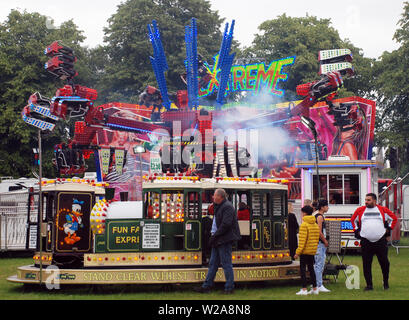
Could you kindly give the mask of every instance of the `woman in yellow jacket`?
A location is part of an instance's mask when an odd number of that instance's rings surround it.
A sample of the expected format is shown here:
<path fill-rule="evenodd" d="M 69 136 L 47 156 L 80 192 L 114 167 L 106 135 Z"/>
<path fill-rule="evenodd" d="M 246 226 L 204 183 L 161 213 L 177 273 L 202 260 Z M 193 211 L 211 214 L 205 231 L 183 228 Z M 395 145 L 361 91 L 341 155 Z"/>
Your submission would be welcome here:
<path fill-rule="evenodd" d="M 299 236 L 298 247 L 295 254 L 294 259 L 300 257 L 300 272 L 302 283 L 302 289 L 296 293 L 297 295 L 318 294 L 319 292 L 317 288 L 316 282 L 316 278 L 314 268 L 314 256 L 315 256 L 319 240 L 319 228 L 317 224 L 314 216 L 312 216 L 313 208 L 309 206 L 304 206 L 301 210 L 303 214 L 303 222 L 299 229 Z M 307 265 L 310 273 L 311 284 L 313 288 L 311 291 L 307 291 L 306 270 Z"/>

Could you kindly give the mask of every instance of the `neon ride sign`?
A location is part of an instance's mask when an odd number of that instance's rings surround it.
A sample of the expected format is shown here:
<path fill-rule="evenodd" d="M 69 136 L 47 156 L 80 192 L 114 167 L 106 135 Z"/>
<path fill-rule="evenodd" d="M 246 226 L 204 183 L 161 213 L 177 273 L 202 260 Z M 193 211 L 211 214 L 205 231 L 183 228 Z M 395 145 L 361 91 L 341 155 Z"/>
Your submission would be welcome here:
<path fill-rule="evenodd" d="M 281 97 L 284 93 L 284 90 L 278 88 L 279 81 L 286 81 L 289 75 L 283 72 L 284 67 L 294 64 L 296 56 L 293 56 L 273 61 L 267 66 L 263 63 L 259 63 L 243 65 L 236 65 L 232 66 L 230 79 L 227 85 L 226 96 L 229 92 L 242 91 L 250 91 L 255 94 L 259 93 L 262 89 L 266 89 L 267 93 Z M 205 66 L 212 77 L 206 88 L 200 88 L 199 93 L 199 97 L 205 97 L 211 94 L 218 89 L 219 85 L 218 74 L 219 76 L 220 69 L 216 70 L 216 66 L 218 61 L 219 55 L 217 55 L 213 58 L 215 62 L 212 70 L 206 63 Z"/>

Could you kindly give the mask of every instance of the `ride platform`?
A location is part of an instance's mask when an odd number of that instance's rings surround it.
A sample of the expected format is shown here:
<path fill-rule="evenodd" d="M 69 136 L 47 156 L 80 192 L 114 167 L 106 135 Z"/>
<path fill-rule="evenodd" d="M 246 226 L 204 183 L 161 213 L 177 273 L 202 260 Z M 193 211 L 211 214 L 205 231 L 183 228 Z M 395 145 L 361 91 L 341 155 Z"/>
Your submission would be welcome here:
<path fill-rule="evenodd" d="M 95 268 L 73 269 L 59 269 L 54 266 L 44 266 L 40 273 L 40 268 L 32 265 L 18 267 L 17 274 L 6 279 L 15 283 L 38 284 L 45 283 L 56 284 L 98 284 L 158 284 L 181 283 L 199 283 L 204 281 L 208 272 L 208 268 L 204 267 L 178 268 L 111 268 L 107 269 Z M 256 266 L 234 266 L 234 278 L 235 282 L 246 282 L 261 281 L 280 280 L 299 279 L 299 262 L 295 261 L 290 264 L 269 266 L 270 265 Z M 225 282 L 224 271 L 219 268 L 214 282 Z"/>

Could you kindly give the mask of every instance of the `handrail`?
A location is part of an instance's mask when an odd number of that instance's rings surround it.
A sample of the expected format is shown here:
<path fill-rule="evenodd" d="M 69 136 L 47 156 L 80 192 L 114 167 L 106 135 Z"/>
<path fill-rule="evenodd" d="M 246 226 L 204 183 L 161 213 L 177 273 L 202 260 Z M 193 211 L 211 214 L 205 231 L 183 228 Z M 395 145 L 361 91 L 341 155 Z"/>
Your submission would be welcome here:
<path fill-rule="evenodd" d="M 393 185 L 397 183 L 395 182 L 402 181 L 409 175 L 409 171 L 403 178 L 398 177 L 393 180 L 392 183 L 383 190 L 382 191 L 379 195 L 379 198 L 381 198 L 386 191 L 391 188 L 392 184 Z"/>
<path fill-rule="evenodd" d="M 394 245 L 393 240 L 393 233 L 391 233 L 390 242 L 392 247 L 393 247 L 397 250 L 397 254 L 399 254 L 399 249 L 408 249 L 409 247 L 409 246 L 404 246 Z M 409 223 L 409 218 L 398 218 L 398 221 L 401 222 L 405 222 L 405 221 Z"/>

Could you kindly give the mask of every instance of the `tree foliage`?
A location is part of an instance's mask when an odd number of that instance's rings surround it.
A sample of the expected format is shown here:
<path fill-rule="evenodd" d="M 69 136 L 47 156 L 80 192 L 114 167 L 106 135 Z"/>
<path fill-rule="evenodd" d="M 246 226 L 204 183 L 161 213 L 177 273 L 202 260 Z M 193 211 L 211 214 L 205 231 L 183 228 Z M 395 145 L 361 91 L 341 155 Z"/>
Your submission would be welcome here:
<path fill-rule="evenodd" d="M 391 52 L 384 52 L 379 61 L 377 61 L 373 69 L 375 88 L 377 95 L 377 105 L 378 113 L 375 138 L 378 146 L 387 148 L 394 147 L 398 149 L 398 173 L 407 173 L 402 170 L 408 170 L 409 156 L 409 81 L 408 73 L 409 67 L 409 2 L 405 2 L 404 7 L 404 11 L 398 24 L 399 26 L 395 33 L 394 38 L 400 45 L 398 49 Z"/>
<path fill-rule="evenodd" d="M 360 95 L 366 95 L 371 91 L 370 70 L 372 62 L 371 59 L 364 58 L 361 49 L 357 48 L 347 40 L 341 40 L 338 31 L 332 27 L 330 19 L 319 19 L 316 17 L 307 15 L 304 17 L 290 17 L 284 14 L 274 19 L 263 22 L 259 27 L 259 34 L 256 35 L 251 46 L 245 50 L 243 54 L 258 60 L 263 60 L 267 63 L 271 61 L 290 56 L 296 56 L 296 60 L 293 66 L 287 67 L 288 77 L 287 81 L 281 83 L 281 87 L 286 90 L 286 94 L 285 99 L 296 99 L 296 95 L 295 90 L 297 85 L 319 79 L 318 76 L 319 65 L 317 61 L 318 55 L 318 51 L 323 50 L 342 48 L 346 48 L 351 49 L 354 57 L 353 64 L 356 70 L 356 75 L 353 79 L 345 80 L 345 86 L 348 91 L 344 90 L 340 93 L 344 96 L 353 94 Z"/>
<path fill-rule="evenodd" d="M 48 60 L 43 51 L 47 45 L 58 39 L 68 46 L 72 47 L 79 58 L 77 69 L 83 78 L 78 80 L 84 82 L 91 76 L 86 63 L 87 51 L 80 46 L 84 37 L 71 20 L 63 23 L 59 29 L 48 29 L 46 23 L 46 17 L 36 13 L 29 13 L 12 10 L 5 21 L 0 26 L 0 150 L 0 176 L 27 176 L 31 171 L 30 159 L 32 154 L 32 148 L 37 146 L 37 130 L 23 122 L 21 118 L 21 112 L 31 94 L 37 91 L 46 96 L 52 97 L 57 87 L 64 84 L 54 80 L 44 69 L 44 63 Z M 44 148 L 49 150 L 45 157 L 45 174 L 52 174 L 51 161 L 50 157 L 53 143 L 61 141 L 57 132 L 44 138 Z"/>

